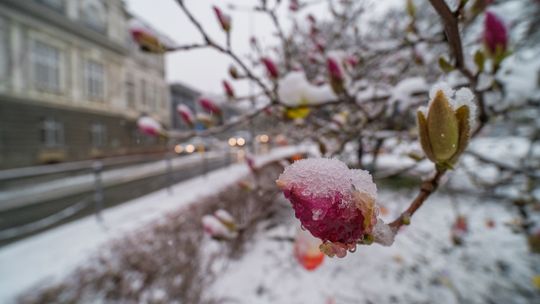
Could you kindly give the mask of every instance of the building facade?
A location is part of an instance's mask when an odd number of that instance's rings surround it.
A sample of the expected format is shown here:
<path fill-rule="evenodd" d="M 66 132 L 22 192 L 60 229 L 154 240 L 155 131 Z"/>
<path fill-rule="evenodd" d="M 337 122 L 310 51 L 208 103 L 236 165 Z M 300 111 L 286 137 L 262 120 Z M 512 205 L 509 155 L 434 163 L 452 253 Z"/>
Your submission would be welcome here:
<path fill-rule="evenodd" d="M 148 138 L 139 133 L 136 126 L 136 119 L 143 114 L 151 115 L 166 126 L 170 125 L 171 112 L 168 86 L 165 79 L 164 56 L 141 52 L 130 38 L 129 23 L 132 18 L 126 11 L 122 0 L 0 0 L 0 169 L 110 156 L 165 150 L 164 139 Z"/>

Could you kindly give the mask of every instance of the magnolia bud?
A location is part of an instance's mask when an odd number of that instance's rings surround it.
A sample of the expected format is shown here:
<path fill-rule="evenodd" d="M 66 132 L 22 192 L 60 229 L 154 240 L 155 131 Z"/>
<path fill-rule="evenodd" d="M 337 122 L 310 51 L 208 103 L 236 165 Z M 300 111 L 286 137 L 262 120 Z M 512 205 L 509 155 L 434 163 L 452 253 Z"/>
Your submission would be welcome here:
<path fill-rule="evenodd" d="M 348 65 L 352 68 L 354 68 L 359 64 L 359 60 L 357 56 L 355 55 L 348 55 L 345 60 Z"/>
<path fill-rule="evenodd" d="M 427 109 L 420 109 L 417 113 L 418 124 L 420 141 L 426 157 L 436 164 L 446 168 L 451 168 L 457 161 L 461 154 L 466 148 L 470 138 L 470 132 L 474 118 L 476 107 L 472 102 L 473 96 L 470 90 L 463 88 L 456 93 L 456 100 L 453 100 L 454 91 L 446 87 L 439 88 L 435 87 L 430 94 L 431 100 Z"/>
<path fill-rule="evenodd" d="M 223 80 L 222 85 L 223 83 L 223 86 L 226 96 L 230 99 L 234 98 L 235 96 L 234 90 L 232 86 L 227 80 Z"/>
<path fill-rule="evenodd" d="M 197 113 L 196 118 L 197 121 L 201 123 L 208 128 L 214 125 L 214 121 L 213 117 L 205 113 Z"/>
<path fill-rule="evenodd" d="M 231 27 L 231 20 L 230 16 L 227 15 L 222 12 L 221 9 L 216 6 L 213 6 L 214 11 L 217 18 L 223 30 L 228 33 L 230 31 Z"/>
<path fill-rule="evenodd" d="M 344 257 L 347 251 L 354 251 L 358 242 L 363 239 L 365 234 L 371 234 L 376 222 L 376 186 L 373 182 L 370 174 L 366 171 L 349 169 L 345 164 L 338 160 L 332 159 L 318 158 L 320 159 L 305 159 L 299 160 L 287 167 L 276 182 L 279 187 L 290 201 L 295 211 L 295 215 L 306 229 L 310 231 L 312 235 L 319 238 L 324 242 L 320 247 L 323 252 L 330 256 Z"/>
<path fill-rule="evenodd" d="M 207 98 L 200 98 L 199 101 L 199 103 L 203 109 L 211 114 L 214 114 L 221 115 L 221 109 L 211 100 Z"/>
<path fill-rule="evenodd" d="M 237 225 L 235 220 L 230 213 L 223 209 L 220 209 L 214 212 L 214 216 L 224 225 L 231 231 L 236 231 L 237 229 Z"/>
<path fill-rule="evenodd" d="M 291 11 L 295 12 L 299 10 L 300 6 L 299 1 L 297 0 L 290 0 L 289 9 Z"/>
<path fill-rule="evenodd" d="M 344 78 L 342 70 L 340 66 L 336 60 L 332 58 L 328 57 L 330 58 L 327 58 L 327 68 L 330 81 L 330 84 L 333 90 L 336 94 L 341 94 L 344 90 Z"/>
<path fill-rule="evenodd" d="M 179 114 L 182 119 L 187 125 L 192 126 L 194 125 L 194 116 L 190 108 L 183 104 L 179 104 L 176 109 L 178 114 Z"/>
<path fill-rule="evenodd" d="M 232 221 L 222 221 L 218 216 L 214 215 L 204 215 L 201 220 L 204 231 L 213 238 L 217 240 L 228 240 L 233 239 L 238 236 L 237 226 L 231 216 Z M 220 213 L 219 215 L 225 215 Z"/>
<path fill-rule="evenodd" d="M 140 131 L 144 134 L 152 136 L 158 136 L 164 133 L 161 126 L 159 122 L 152 118 L 148 116 L 141 116 L 137 121 L 137 125 Z"/>
<path fill-rule="evenodd" d="M 273 61 L 269 58 L 267 57 L 263 57 L 261 60 L 265 67 L 269 76 L 274 79 L 277 79 L 279 76 L 279 72 L 277 67 Z"/>
<path fill-rule="evenodd" d="M 232 66 L 232 64 L 229 68 L 229 74 L 231 77 L 231 78 L 235 79 L 239 79 L 239 76 L 238 71 L 235 66 Z"/>
<path fill-rule="evenodd" d="M 488 11 L 486 14 L 484 26 L 484 34 L 483 39 L 487 50 L 490 55 L 495 56 L 501 56 L 505 53 L 507 49 L 508 39 L 507 29 L 504 23 L 493 13 Z"/>
<path fill-rule="evenodd" d="M 166 51 L 168 49 L 160 41 L 157 37 L 146 30 L 141 28 L 133 28 L 129 30 L 134 40 L 143 52 L 155 53 L 160 54 Z"/>

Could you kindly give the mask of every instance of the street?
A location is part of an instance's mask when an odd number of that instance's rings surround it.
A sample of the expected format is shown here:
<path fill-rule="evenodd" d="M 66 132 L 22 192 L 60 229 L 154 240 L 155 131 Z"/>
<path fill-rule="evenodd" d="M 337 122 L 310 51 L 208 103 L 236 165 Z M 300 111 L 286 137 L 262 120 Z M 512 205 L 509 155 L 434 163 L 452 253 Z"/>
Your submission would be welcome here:
<path fill-rule="evenodd" d="M 184 180 L 227 165 L 231 162 L 230 156 L 225 152 L 210 152 L 203 154 L 194 154 L 170 159 L 170 175 L 167 160 L 155 160 L 149 161 L 144 158 L 123 166 L 116 165 L 104 166 L 99 175 L 99 183 L 103 189 L 99 191 L 96 181 L 96 172 L 84 167 L 68 173 L 60 171 L 41 176 L 36 175 L 2 180 L 0 196 L 0 247 L 7 244 L 88 215 L 94 214 L 98 215 L 99 210 L 114 206 Z M 13 175 L 13 169 L 9 173 Z"/>

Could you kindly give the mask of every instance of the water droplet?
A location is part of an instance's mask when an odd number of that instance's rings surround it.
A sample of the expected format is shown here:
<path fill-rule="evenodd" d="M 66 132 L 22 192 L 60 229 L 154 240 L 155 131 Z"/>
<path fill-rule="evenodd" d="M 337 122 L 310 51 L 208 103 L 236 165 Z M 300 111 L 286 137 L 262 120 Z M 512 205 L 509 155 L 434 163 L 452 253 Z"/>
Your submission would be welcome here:
<path fill-rule="evenodd" d="M 349 248 L 349 250 L 347 250 L 351 253 L 354 253 L 356 251 L 357 247 L 356 246 L 354 247 Z"/>
<path fill-rule="evenodd" d="M 322 218 L 323 216 L 323 210 L 319 209 L 313 209 L 312 212 L 312 218 L 315 222 L 316 221 Z"/>
<path fill-rule="evenodd" d="M 302 223 L 301 228 L 303 231 L 306 231 L 306 229 Z"/>

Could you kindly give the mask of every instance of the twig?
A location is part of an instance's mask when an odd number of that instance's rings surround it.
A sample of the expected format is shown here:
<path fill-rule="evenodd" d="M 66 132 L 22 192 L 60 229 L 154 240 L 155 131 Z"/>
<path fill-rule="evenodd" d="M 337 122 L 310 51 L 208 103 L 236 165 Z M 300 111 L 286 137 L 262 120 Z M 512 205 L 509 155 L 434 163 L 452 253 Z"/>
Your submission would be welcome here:
<path fill-rule="evenodd" d="M 440 180 L 447 170 L 443 169 L 437 168 L 434 176 L 430 179 L 422 183 L 420 191 L 407 209 L 397 218 L 392 222 L 388 225 L 396 231 L 410 219 L 413 215 L 423 204 L 431 194 L 435 192 L 439 185 Z"/>

